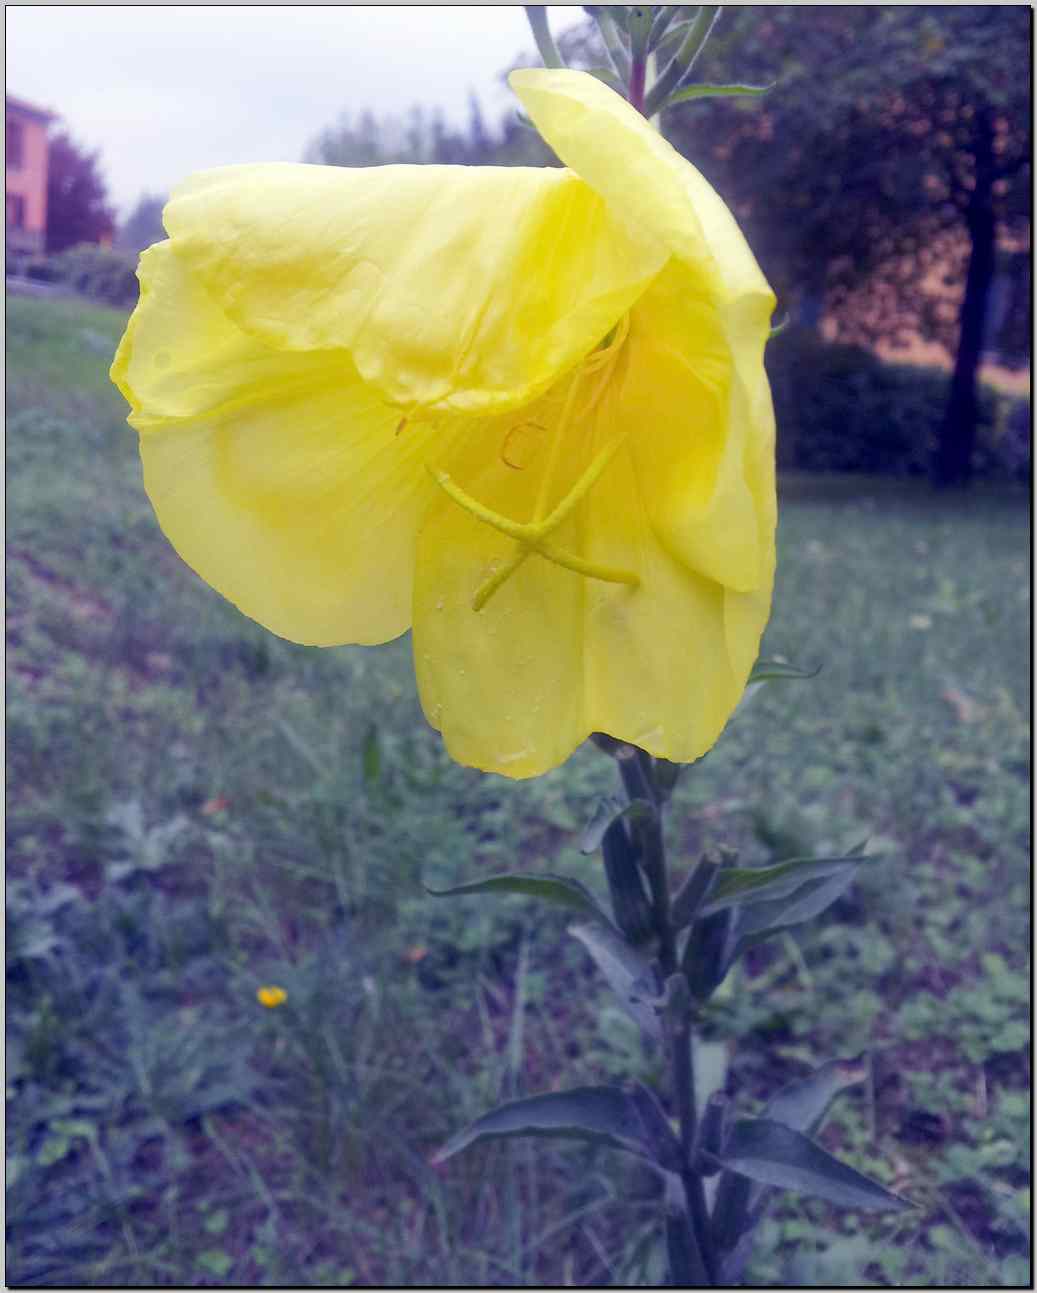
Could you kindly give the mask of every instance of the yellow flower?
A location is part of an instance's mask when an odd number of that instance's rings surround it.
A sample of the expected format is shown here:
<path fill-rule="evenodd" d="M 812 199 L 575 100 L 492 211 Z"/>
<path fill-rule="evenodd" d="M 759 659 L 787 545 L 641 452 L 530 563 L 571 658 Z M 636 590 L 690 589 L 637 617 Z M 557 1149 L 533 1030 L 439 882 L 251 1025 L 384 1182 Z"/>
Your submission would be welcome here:
<path fill-rule="evenodd" d="M 186 562 L 243 611 L 279 635 L 311 645 L 386 642 L 410 627 L 423 709 L 458 761 L 520 778 L 558 765 L 591 731 L 602 731 L 675 761 L 692 761 L 711 747 L 741 696 L 769 610 L 774 566 L 774 421 L 762 359 L 774 298 L 731 215 L 712 189 L 624 100 L 586 73 L 524 69 L 510 81 L 541 133 L 569 169 L 405 166 L 353 169 L 283 164 L 233 166 L 195 175 L 176 191 L 164 214 L 169 239 L 146 251 L 140 264 L 141 297 L 112 366 L 140 436 L 145 484 L 163 529 Z"/>
<path fill-rule="evenodd" d="M 256 993 L 257 999 L 262 1005 L 268 1008 L 274 1008 L 284 1003 L 287 998 L 287 992 L 282 988 L 275 985 L 266 985 L 259 988 Z"/>

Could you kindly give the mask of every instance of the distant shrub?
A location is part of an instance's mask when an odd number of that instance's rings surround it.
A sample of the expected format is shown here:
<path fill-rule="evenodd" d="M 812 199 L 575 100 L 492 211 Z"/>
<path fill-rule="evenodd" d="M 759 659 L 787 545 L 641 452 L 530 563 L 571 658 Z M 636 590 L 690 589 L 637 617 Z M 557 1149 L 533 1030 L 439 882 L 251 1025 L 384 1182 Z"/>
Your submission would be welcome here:
<path fill-rule="evenodd" d="M 49 283 L 57 282 L 59 278 L 59 271 L 53 260 L 43 257 L 28 260 L 24 265 L 23 270 L 24 276 L 36 282 Z"/>
<path fill-rule="evenodd" d="M 135 255 L 92 244 L 79 244 L 49 258 L 45 264 L 55 275 L 50 281 L 61 282 L 91 298 L 111 305 L 130 308 L 137 303 L 138 285 L 135 273 L 137 259 Z"/>
<path fill-rule="evenodd" d="M 928 473 L 950 387 L 950 375 L 943 370 L 887 363 L 863 347 L 825 342 L 809 329 L 789 329 L 768 347 L 767 368 L 771 380 L 778 426 L 778 468 L 814 472 L 845 472 L 920 477 Z M 980 415 L 974 468 L 977 476 L 999 479 L 1027 479 L 1030 465 L 1029 403 L 982 388 L 980 394 Z"/>

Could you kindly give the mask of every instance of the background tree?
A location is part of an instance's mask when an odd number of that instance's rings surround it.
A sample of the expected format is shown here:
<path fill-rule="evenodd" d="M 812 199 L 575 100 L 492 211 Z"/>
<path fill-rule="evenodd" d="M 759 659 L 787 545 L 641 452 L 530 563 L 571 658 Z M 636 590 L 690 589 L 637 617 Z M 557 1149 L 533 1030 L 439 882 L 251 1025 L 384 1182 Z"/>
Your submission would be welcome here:
<path fill-rule="evenodd" d="M 963 484 L 970 476 L 978 412 L 977 378 L 987 333 L 999 248 L 1029 241 L 1030 11 L 1014 7 L 780 7 L 768 10 L 728 8 L 698 72 L 703 80 L 778 82 L 764 101 L 707 100 L 666 114 L 667 136 L 709 174 L 748 227 L 751 241 L 780 295 L 804 323 L 816 323 L 823 309 L 845 341 L 902 343 L 910 333 L 937 340 L 954 360 L 951 389 L 933 460 L 933 477 L 940 485 Z M 1006 321 L 1009 335 L 1020 332 L 1018 309 Z"/>
<path fill-rule="evenodd" d="M 534 130 L 522 125 L 515 110 L 505 114 L 495 129 L 487 124 L 475 94 L 469 96 L 468 119 L 464 127 L 452 128 L 439 110 L 427 115 L 420 107 L 413 107 L 404 119 L 392 116 L 379 119 L 368 111 L 355 121 L 344 115 L 337 124 L 322 131 L 305 150 L 304 160 L 332 165 L 365 166 L 398 163 L 425 163 L 475 165 L 535 165 L 558 164 Z"/>
<path fill-rule="evenodd" d="M 82 243 L 97 243 L 110 236 L 114 228 L 114 214 L 108 200 L 106 185 L 99 168 L 99 153 L 87 151 L 64 132 L 51 138 L 49 145 L 48 169 L 46 247 L 47 253 L 55 253 Z"/>
<path fill-rule="evenodd" d="M 139 253 L 152 244 L 166 238 L 162 220 L 162 212 L 167 200 L 163 195 L 144 192 L 138 199 L 132 211 L 119 228 L 116 235 L 115 244 L 119 248 Z"/>

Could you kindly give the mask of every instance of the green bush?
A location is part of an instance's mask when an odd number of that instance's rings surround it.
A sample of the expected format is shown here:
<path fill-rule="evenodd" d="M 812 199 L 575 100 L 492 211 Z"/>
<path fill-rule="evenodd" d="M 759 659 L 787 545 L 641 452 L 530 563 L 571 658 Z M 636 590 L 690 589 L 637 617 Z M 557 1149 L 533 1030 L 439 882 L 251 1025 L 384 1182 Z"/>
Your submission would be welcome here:
<path fill-rule="evenodd" d="M 50 283 L 58 282 L 60 276 L 58 268 L 52 259 L 42 257 L 29 260 L 24 266 L 24 275 L 35 282 Z"/>
<path fill-rule="evenodd" d="M 80 244 L 49 258 L 47 265 L 55 276 L 49 281 L 58 281 L 93 299 L 110 305 L 129 308 L 135 305 L 138 297 L 138 285 L 136 277 L 136 256 L 93 244 Z"/>
<path fill-rule="evenodd" d="M 814 472 L 851 472 L 906 477 L 927 475 L 950 388 L 950 373 L 937 369 L 887 363 L 863 347 L 825 342 L 812 330 L 792 327 L 768 347 L 767 366 L 772 386 L 778 427 L 778 468 Z M 1004 396 L 984 386 L 980 394 L 980 417 L 974 466 L 978 477 L 1027 480 L 1030 460 L 1028 407 L 1026 401 Z"/>

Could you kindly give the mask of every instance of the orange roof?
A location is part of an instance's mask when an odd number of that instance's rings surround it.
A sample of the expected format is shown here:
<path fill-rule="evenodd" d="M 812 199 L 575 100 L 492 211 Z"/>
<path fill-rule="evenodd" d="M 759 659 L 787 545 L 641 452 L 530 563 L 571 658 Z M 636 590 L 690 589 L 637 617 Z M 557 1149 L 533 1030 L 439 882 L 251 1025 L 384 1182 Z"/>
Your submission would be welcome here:
<path fill-rule="evenodd" d="M 45 122 L 56 120 L 59 114 L 43 108 L 38 107 L 26 101 L 9 94 L 5 94 L 5 109 L 11 109 Z"/>

